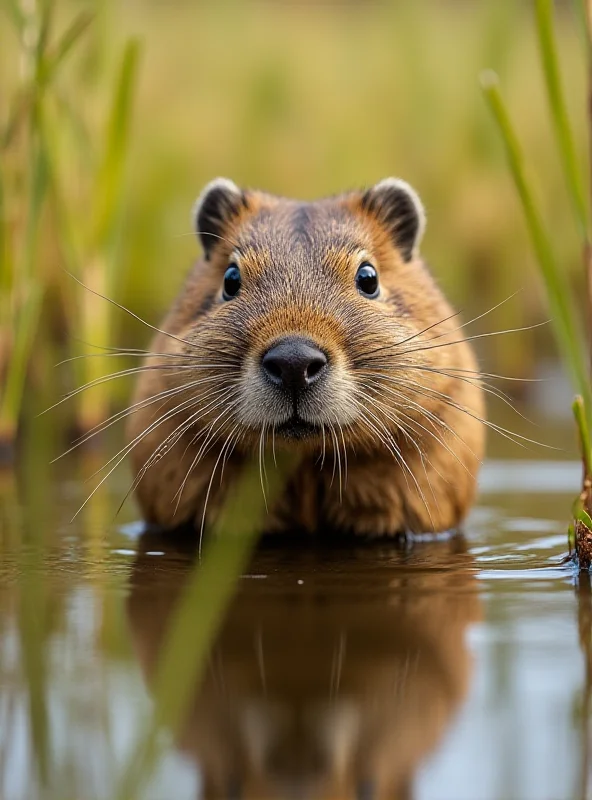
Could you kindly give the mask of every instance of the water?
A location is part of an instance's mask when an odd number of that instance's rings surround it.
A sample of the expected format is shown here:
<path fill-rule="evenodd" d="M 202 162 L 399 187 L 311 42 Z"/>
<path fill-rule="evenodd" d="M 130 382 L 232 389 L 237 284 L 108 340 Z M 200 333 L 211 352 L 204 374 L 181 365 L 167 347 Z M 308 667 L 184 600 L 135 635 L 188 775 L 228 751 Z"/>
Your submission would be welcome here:
<path fill-rule="evenodd" d="M 482 473 L 480 498 L 468 521 L 464 537 L 400 548 L 386 543 L 364 547 L 304 548 L 288 544 L 261 547 L 250 560 L 206 661 L 203 681 L 185 698 L 182 728 L 176 738 L 165 728 L 157 737 L 155 759 L 148 759 L 134 786 L 140 798 L 414 798 L 452 800 L 568 798 L 587 797 L 586 668 L 592 613 L 588 587 L 576 583 L 572 565 L 564 563 L 566 519 L 581 475 L 577 461 L 490 461 Z M 70 526 L 69 519 L 87 492 L 80 478 L 95 466 L 87 460 L 73 464 L 49 482 L 33 469 L 18 481 L 11 472 L 0 473 L 0 796 L 6 800 L 114 798 L 151 720 L 156 666 L 174 607 L 191 573 L 193 560 L 186 543 L 152 533 L 142 535 L 131 505 L 113 522 L 123 486 L 117 482 L 96 496 Z M 199 635 L 205 609 L 194 609 L 195 636 Z"/>

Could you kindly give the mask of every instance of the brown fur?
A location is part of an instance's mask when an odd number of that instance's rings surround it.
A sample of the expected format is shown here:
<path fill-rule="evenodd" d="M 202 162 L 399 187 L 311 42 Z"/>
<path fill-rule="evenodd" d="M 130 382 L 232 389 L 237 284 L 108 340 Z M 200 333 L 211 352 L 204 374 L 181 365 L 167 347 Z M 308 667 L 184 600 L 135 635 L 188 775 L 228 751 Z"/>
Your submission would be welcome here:
<path fill-rule="evenodd" d="M 288 797 L 399 800 L 411 797 L 415 772 L 440 742 L 468 691 L 473 663 L 465 640 L 468 626 L 480 619 L 481 612 L 472 560 L 458 541 L 422 545 L 412 555 L 387 548 L 318 553 L 312 548 L 293 550 L 288 559 L 273 550 L 258 552 L 248 571 L 266 579 L 243 579 L 209 655 L 203 678 L 192 690 L 175 744 L 199 769 L 203 798 L 239 797 L 256 799 Z M 169 627 L 191 571 L 192 560 L 158 536 L 144 538 L 133 572 L 127 610 L 134 648 L 148 686 L 152 686 Z M 166 555 L 156 558 L 145 552 L 166 549 Z"/>
<path fill-rule="evenodd" d="M 301 454 L 299 470 L 269 517 L 267 528 L 275 530 L 297 527 L 315 531 L 325 526 L 367 535 L 392 535 L 410 531 L 437 531 L 457 527 L 470 507 L 483 448 L 483 400 L 474 355 L 460 328 L 460 323 L 417 252 L 416 240 L 403 248 L 406 220 L 397 228 L 398 205 L 386 206 L 377 188 L 305 204 L 253 191 L 231 196 L 217 221 L 201 215 L 206 256 L 197 262 L 153 344 L 133 400 L 139 404 L 129 426 L 133 467 L 140 480 L 136 492 L 146 519 L 170 528 L 191 520 L 198 529 L 215 513 L 242 464 L 259 456 L 259 449 L 286 448 Z M 276 422 L 288 412 L 261 376 L 261 358 L 283 336 L 297 334 L 311 340 L 328 355 L 328 375 L 302 402 L 303 414 L 322 425 L 317 434 L 300 440 L 275 435 Z M 374 300 L 361 296 L 355 285 L 355 272 L 363 259 L 371 262 L 378 271 L 382 293 Z M 243 282 L 238 296 L 226 302 L 222 298 L 223 276 L 230 261 L 238 261 Z"/>

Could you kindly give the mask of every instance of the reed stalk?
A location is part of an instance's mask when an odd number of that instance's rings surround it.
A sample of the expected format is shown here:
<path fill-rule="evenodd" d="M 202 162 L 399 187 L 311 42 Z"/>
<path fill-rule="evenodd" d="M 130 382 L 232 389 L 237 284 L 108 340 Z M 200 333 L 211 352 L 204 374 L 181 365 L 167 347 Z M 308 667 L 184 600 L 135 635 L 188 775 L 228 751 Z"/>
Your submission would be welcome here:
<path fill-rule="evenodd" d="M 117 345 L 113 335 L 112 305 L 97 296 L 116 297 L 125 280 L 124 266 L 121 262 L 120 234 L 124 207 L 125 166 L 129 142 L 130 124 L 140 50 L 137 39 L 129 39 L 124 48 L 116 79 L 104 137 L 104 145 L 99 167 L 93 184 L 95 188 L 91 206 L 94 210 L 87 235 L 87 251 L 84 257 L 83 282 L 97 294 L 86 292 L 82 299 L 83 312 L 81 337 L 85 342 L 106 347 Z M 92 392 L 82 392 L 78 414 L 78 427 L 84 433 L 108 417 L 112 388 L 108 383 L 98 385 Z M 105 373 L 105 363 L 99 359 L 87 359 L 83 361 L 82 382 L 87 383 L 100 379 Z"/>
<path fill-rule="evenodd" d="M 172 615 L 160 654 L 152 689 L 153 709 L 150 720 L 137 728 L 142 731 L 123 770 L 115 797 L 121 800 L 131 800 L 142 795 L 142 790 L 154 769 L 159 751 L 159 734 L 165 729 L 174 736 L 179 733 L 186 717 L 188 702 L 201 682 L 211 649 L 227 608 L 237 589 L 239 579 L 258 540 L 267 510 L 267 504 L 272 503 L 285 486 L 296 465 L 291 458 L 283 458 L 278 454 L 277 462 L 269 464 L 269 468 L 261 471 L 253 464 L 245 469 L 235 491 L 229 498 L 209 534 L 203 554 L 191 569 L 177 606 Z M 260 483 L 265 479 L 265 495 Z"/>
<path fill-rule="evenodd" d="M 6 118 L 0 130 L 0 448 L 6 452 L 13 449 L 26 398 L 26 385 L 36 346 L 46 349 L 38 328 L 42 317 L 59 318 L 70 356 L 78 352 L 80 338 L 105 346 L 114 344 L 109 304 L 100 304 L 90 292 L 80 301 L 65 284 L 69 280 L 64 270 L 54 269 L 46 254 L 48 243 L 59 251 L 61 266 L 82 277 L 84 282 L 104 294 L 115 295 L 124 278 L 119 246 L 124 204 L 125 168 L 139 53 L 139 42 L 131 37 L 124 46 L 111 95 L 104 135 L 91 139 L 95 149 L 78 179 L 86 191 L 85 213 L 81 213 L 80 201 L 72 203 L 65 176 L 78 154 L 71 149 L 70 129 L 85 130 L 82 105 L 70 102 L 60 83 L 64 65 L 91 28 L 95 14 L 87 9 L 78 12 L 57 37 L 54 33 L 57 3 L 53 0 L 34 3 L 7 2 L 4 9 L 19 49 L 20 71 Z M 86 396 L 79 408 L 79 427 L 87 429 L 107 416 L 108 394 L 100 391 Z M 103 375 L 98 359 L 90 359 L 79 377 L 86 382 Z"/>
<path fill-rule="evenodd" d="M 590 489 L 592 474 L 592 423 L 591 338 L 586 336 L 581 323 L 581 306 L 567 278 L 567 270 L 557 259 L 552 242 L 534 197 L 534 193 L 526 172 L 523 153 L 500 90 L 497 75 L 489 70 L 480 77 L 483 91 L 503 142 L 510 170 L 523 210 L 545 289 L 560 354 L 577 393 L 573 408 L 582 456 L 583 470 L 582 490 L 574 512 L 574 521 L 570 529 L 575 533 L 575 549 L 581 568 L 589 568 L 592 563 L 592 496 Z M 551 121 L 555 136 L 557 152 L 581 242 L 586 290 L 585 297 L 586 316 L 592 321 L 592 249 L 590 243 L 590 209 L 563 93 L 554 29 L 554 9 L 552 0 L 536 0 L 535 11 L 540 57 Z M 585 50 L 588 79 L 588 114 L 592 114 L 592 39 L 590 33 L 590 4 L 577 0 L 576 9 L 585 34 Z M 592 122 L 589 117 L 589 134 L 592 138 Z M 592 186 L 589 180 L 588 196 Z"/>

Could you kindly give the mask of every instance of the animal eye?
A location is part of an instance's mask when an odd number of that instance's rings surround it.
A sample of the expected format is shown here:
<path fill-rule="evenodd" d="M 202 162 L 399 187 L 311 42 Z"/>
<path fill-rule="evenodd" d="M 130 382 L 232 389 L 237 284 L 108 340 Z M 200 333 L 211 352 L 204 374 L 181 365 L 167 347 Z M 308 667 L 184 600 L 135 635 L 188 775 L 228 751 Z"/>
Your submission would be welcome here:
<path fill-rule="evenodd" d="M 360 293 L 368 298 L 373 299 L 377 297 L 379 292 L 379 283 L 377 271 L 369 262 L 363 262 L 358 269 L 355 277 L 356 285 Z"/>
<path fill-rule="evenodd" d="M 241 286 L 241 277 L 239 267 L 234 263 L 229 265 L 224 275 L 223 290 L 223 300 L 230 300 L 238 294 Z"/>

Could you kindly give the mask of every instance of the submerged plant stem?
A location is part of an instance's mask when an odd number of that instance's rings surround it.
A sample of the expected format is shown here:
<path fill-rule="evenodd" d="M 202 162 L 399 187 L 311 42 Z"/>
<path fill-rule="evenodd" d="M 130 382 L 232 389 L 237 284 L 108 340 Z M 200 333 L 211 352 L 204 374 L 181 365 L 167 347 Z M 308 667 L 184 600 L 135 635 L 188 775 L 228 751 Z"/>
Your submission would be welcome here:
<path fill-rule="evenodd" d="M 246 469 L 235 492 L 228 500 L 212 530 L 202 558 L 197 561 L 182 592 L 164 641 L 153 687 L 154 709 L 145 734 L 135 747 L 123 773 L 116 796 L 120 800 L 130 800 L 141 795 L 141 790 L 154 766 L 159 749 L 159 733 L 164 728 L 177 735 L 184 722 L 188 701 L 203 677 L 212 644 L 222 622 L 226 610 L 237 588 L 237 583 L 256 544 L 266 513 L 266 502 L 261 488 L 258 470 L 254 466 Z M 285 485 L 295 465 L 290 461 L 278 460 L 279 466 L 270 466 L 268 473 L 267 500 L 273 499 Z"/>

